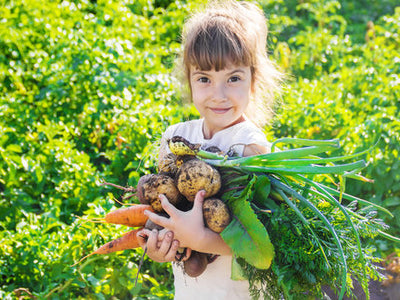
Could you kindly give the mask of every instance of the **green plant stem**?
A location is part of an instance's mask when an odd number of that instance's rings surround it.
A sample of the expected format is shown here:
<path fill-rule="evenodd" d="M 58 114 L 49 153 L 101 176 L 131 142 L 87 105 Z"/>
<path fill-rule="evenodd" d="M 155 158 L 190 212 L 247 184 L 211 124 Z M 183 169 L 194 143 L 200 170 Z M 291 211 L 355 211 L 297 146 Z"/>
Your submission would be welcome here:
<path fill-rule="evenodd" d="M 285 159 L 305 158 L 305 157 L 325 152 L 334 148 L 330 146 L 311 146 L 297 149 L 286 150 L 284 151 L 264 154 L 246 157 L 242 157 L 238 158 L 230 159 L 223 161 L 221 166 L 229 167 L 243 165 L 250 165 L 257 164 L 261 162 L 263 163 L 271 161 L 277 161 Z M 213 159 L 205 161 L 213 165 L 218 162 L 213 162 Z M 217 161 L 222 159 L 216 159 Z"/>
<path fill-rule="evenodd" d="M 281 138 L 274 141 L 271 146 L 271 152 L 275 152 L 275 146 L 280 143 L 291 144 L 295 144 L 301 146 L 313 146 L 328 145 L 337 148 L 339 147 L 339 141 L 338 139 L 326 140 L 318 140 L 306 139 L 294 138 L 284 137 L 286 138 Z"/>
<path fill-rule="evenodd" d="M 400 238 L 393 236 L 380 230 L 378 230 L 378 233 L 388 239 L 395 242 L 400 243 Z"/>
<path fill-rule="evenodd" d="M 251 165 L 251 166 L 246 165 L 230 166 L 240 170 L 249 172 L 264 173 L 290 174 L 334 174 L 343 175 L 347 171 L 357 169 L 361 169 L 365 167 L 365 161 L 357 161 L 357 162 L 346 164 L 331 166 L 316 166 L 318 165 L 306 166 L 292 167 L 288 168 L 284 167 L 260 166 Z M 226 166 L 222 163 L 223 164 L 217 164 L 217 166 L 224 167 Z"/>

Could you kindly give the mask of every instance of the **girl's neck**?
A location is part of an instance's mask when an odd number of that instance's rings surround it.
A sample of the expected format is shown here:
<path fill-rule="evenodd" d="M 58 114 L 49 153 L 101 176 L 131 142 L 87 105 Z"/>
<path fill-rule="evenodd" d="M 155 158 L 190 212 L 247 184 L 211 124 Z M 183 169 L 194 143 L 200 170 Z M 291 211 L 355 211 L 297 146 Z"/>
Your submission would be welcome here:
<path fill-rule="evenodd" d="M 235 125 L 243 122 L 247 120 L 246 119 L 245 116 L 242 115 L 241 117 L 234 122 L 228 126 L 224 127 L 211 126 L 203 119 L 202 131 L 203 133 L 204 139 L 211 139 L 216 133 L 225 129 L 231 127 Z"/>

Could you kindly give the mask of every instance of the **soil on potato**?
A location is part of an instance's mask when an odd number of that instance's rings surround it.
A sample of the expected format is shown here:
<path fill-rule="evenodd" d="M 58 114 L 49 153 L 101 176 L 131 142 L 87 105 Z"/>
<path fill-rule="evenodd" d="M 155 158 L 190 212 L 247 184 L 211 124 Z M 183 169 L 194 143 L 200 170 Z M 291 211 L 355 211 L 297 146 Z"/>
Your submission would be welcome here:
<path fill-rule="evenodd" d="M 194 201 L 195 196 L 199 190 L 205 190 L 206 192 L 205 198 L 207 198 L 217 194 L 220 189 L 221 185 L 221 178 L 219 172 L 214 168 L 203 161 L 197 159 L 193 159 L 184 163 L 178 172 L 177 177 L 177 186 L 179 191 L 190 201 Z"/>
<path fill-rule="evenodd" d="M 228 226 L 232 219 L 228 207 L 222 200 L 215 198 L 211 198 L 205 200 L 203 204 L 203 215 L 205 223 L 207 227 L 215 232 L 220 233 Z"/>
<path fill-rule="evenodd" d="M 162 212 L 163 210 L 159 196 L 160 194 L 164 194 L 172 205 L 176 206 L 180 202 L 182 198 L 176 186 L 174 181 L 171 177 L 161 174 L 150 174 L 144 176 L 139 180 L 138 187 L 138 197 L 141 203 L 150 204 L 156 212 Z"/>

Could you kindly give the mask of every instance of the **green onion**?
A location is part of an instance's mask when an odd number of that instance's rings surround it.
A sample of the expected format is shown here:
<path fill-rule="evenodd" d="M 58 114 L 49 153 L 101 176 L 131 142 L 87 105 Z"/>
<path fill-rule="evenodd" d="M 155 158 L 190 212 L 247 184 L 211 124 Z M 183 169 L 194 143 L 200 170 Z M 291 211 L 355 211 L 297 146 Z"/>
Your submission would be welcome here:
<path fill-rule="evenodd" d="M 335 148 L 339 148 L 339 141 L 338 139 L 326 140 L 315 140 L 309 139 L 289 138 L 282 138 L 274 141 L 271 145 L 271 152 L 274 152 L 276 144 L 280 143 L 291 144 L 295 144 L 299 146 L 315 146 L 328 145 Z"/>

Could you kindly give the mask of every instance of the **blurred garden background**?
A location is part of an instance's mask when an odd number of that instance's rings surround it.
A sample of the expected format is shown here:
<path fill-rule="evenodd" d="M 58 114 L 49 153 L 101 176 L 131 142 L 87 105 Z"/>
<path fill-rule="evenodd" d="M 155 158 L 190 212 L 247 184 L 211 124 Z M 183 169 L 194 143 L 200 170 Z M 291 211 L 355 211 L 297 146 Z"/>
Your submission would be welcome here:
<path fill-rule="evenodd" d="M 125 227 L 83 222 L 77 216 L 98 217 L 120 206 L 114 199 L 121 199 L 122 191 L 99 185 L 103 181 L 134 187 L 141 175 L 154 171 L 159 138 L 168 125 L 199 116 L 192 106 L 183 104 L 171 73 L 175 56 L 180 48 L 180 32 L 185 16 L 205 2 L 190 0 L 104 0 L 78 1 L 0 0 L 0 298 L 7 299 L 36 297 L 42 299 L 173 299 L 172 275 L 169 264 L 153 263 L 146 257 L 136 286 L 134 282 L 142 250 L 138 249 L 105 256 L 94 256 L 74 268 L 70 266 L 85 255 L 126 231 Z M 361 173 L 375 182 L 364 183 L 347 180 L 345 191 L 388 208 L 395 218 L 382 217 L 390 227 L 389 234 L 400 236 L 400 7 L 396 0 L 259 0 L 269 22 L 269 54 L 288 77 L 272 124 L 263 129 L 271 141 L 281 137 L 294 137 L 316 139 L 340 139 L 343 153 L 352 153 L 372 147 L 380 137 L 377 147 L 364 157 L 369 164 Z M 372 242 L 382 257 L 399 250 L 400 246 L 383 238 Z"/>

